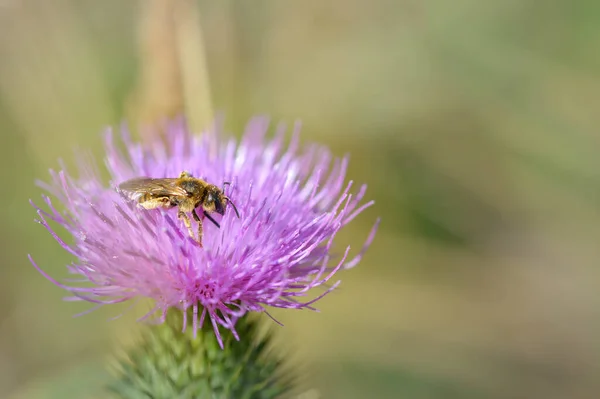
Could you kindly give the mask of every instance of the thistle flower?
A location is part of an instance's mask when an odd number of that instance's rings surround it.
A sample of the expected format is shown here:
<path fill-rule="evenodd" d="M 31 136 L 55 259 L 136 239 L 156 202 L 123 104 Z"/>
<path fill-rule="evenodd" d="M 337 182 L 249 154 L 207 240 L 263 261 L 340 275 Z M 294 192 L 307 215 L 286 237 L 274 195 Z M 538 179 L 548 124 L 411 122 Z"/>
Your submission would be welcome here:
<path fill-rule="evenodd" d="M 154 139 L 135 144 L 124 128 L 118 141 L 110 130 L 106 134 L 106 162 L 111 180 L 108 186 L 102 183 L 96 168 L 90 161 L 80 161 L 80 177 L 75 179 L 65 171 L 51 172 L 52 182 L 39 184 L 67 209 L 62 213 L 48 196 L 42 196 L 48 210 L 35 206 L 41 223 L 64 249 L 77 259 L 67 267 L 69 272 L 79 277 L 80 286 L 60 282 L 46 273 L 30 258 L 37 270 L 50 281 L 73 294 L 67 300 L 96 303 L 93 308 L 143 298 L 152 298 L 155 307 L 139 320 L 151 319 L 164 323 L 169 307 L 182 310 L 184 332 L 190 323 L 195 334 L 209 318 L 219 343 L 223 347 L 219 327 L 230 329 L 237 341 L 236 321 L 247 312 L 267 312 L 265 307 L 315 310 L 311 305 L 337 287 L 340 282 L 329 283 L 338 271 L 356 266 L 374 237 L 378 222 L 373 227 L 361 251 L 352 259 L 348 258 L 350 247 L 336 257 L 332 250 L 333 240 L 338 232 L 374 202 L 361 203 L 367 188 L 362 185 L 355 194 L 351 194 L 352 182 L 344 184 L 348 158 L 334 159 L 326 148 L 314 144 L 300 154 L 297 125 L 288 148 L 284 147 L 285 129 L 279 128 L 273 139 L 267 139 L 268 121 L 258 117 L 249 123 L 239 145 L 234 139 L 226 139 L 217 127 L 199 135 L 191 134 L 182 120 L 166 126 L 164 140 Z M 177 217 L 177 210 L 145 210 L 120 195 L 115 188 L 123 181 L 136 177 L 177 177 L 183 170 L 216 185 L 226 181 L 232 183 L 227 192 L 239 209 L 240 219 L 229 208 L 219 220 L 220 228 L 204 222 L 203 248 L 190 238 L 186 228 Z M 68 244 L 50 225 L 51 221 L 65 228 L 73 238 Z M 310 289 L 321 286 L 328 287 L 314 299 L 305 299 Z"/>

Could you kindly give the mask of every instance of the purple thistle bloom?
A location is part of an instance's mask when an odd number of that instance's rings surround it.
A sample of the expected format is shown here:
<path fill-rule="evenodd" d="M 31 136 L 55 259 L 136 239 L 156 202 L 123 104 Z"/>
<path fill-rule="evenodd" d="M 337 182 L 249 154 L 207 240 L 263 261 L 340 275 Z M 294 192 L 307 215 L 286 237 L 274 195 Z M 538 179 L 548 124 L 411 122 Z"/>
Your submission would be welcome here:
<path fill-rule="evenodd" d="M 151 298 L 155 307 L 139 320 L 155 316 L 158 322 L 164 322 L 168 308 L 193 309 L 192 323 L 195 334 L 208 316 L 222 347 L 219 325 L 231 331 L 239 339 L 235 329 L 236 320 L 249 311 L 266 312 L 265 306 L 299 309 L 314 309 L 311 305 L 338 286 L 338 280 L 316 298 L 302 301 L 310 289 L 325 285 L 340 270 L 355 267 L 374 237 L 378 222 L 373 227 L 361 251 L 352 259 L 348 260 L 349 246 L 331 265 L 333 239 L 340 230 L 374 202 L 360 203 L 367 189 L 363 184 L 355 195 L 351 194 L 352 182 L 344 184 L 348 159 L 334 159 L 326 148 L 314 145 L 299 155 L 297 128 L 287 149 L 283 145 L 285 130 L 280 128 L 273 139 L 267 140 L 268 120 L 257 118 L 250 122 L 240 143 L 223 137 L 216 128 L 199 135 L 192 135 L 183 122 L 169 124 L 163 140 L 158 138 L 141 143 L 133 143 L 123 128 L 122 143 L 116 143 L 111 131 L 106 134 L 106 162 L 111 178 L 111 187 L 105 187 L 91 162 L 80 162 L 80 176 L 77 180 L 63 170 L 57 173 L 51 170 L 52 182 L 39 184 L 65 206 L 67 212 L 59 212 L 48 196 L 42 196 L 49 210 L 43 210 L 35 205 L 41 223 L 64 249 L 78 259 L 68 267 L 68 272 L 79 276 L 83 286 L 71 286 L 57 281 L 42 270 L 29 258 L 38 271 L 54 284 L 74 294 L 66 300 L 83 300 L 98 304 L 93 308 L 140 298 Z M 120 195 L 115 188 L 124 181 L 136 177 L 177 177 L 183 170 L 218 186 L 225 181 L 232 182 L 226 191 L 240 210 L 240 220 L 229 206 L 223 217 L 217 215 L 221 228 L 204 222 L 203 248 L 191 239 L 182 221 L 177 219 L 177 210 L 145 210 Z M 63 240 L 50 225 L 50 220 L 63 227 L 74 237 L 72 245 Z M 189 324 L 185 310 L 183 330 Z M 124 143 L 125 155 L 117 146 Z"/>

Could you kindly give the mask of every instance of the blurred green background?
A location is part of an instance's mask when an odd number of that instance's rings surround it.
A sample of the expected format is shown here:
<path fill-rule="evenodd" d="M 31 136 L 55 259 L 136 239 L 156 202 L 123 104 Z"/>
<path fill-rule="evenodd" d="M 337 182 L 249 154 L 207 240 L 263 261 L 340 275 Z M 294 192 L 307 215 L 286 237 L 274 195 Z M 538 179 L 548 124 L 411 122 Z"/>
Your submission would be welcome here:
<path fill-rule="evenodd" d="M 468 0 L 198 1 L 180 1 L 188 8 L 175 19 L 166 11 L 178 1 L 66 0 L 0 0 L 0 110 L 2 197 L 0 307 L 0 398 L 86 398 L 108 378 L 103 366 L 114 351 L 136 334 L 135 314 L 109 323 L 105 321 L 121 311 L 110 307 L 76 319 L 71 316 L 89 305 L 61 302 L 64 293 L 45 280 L 27 263 L 26 254 L 31 252 L 42 267 L 56 277 L 64 276 L 69 257 L 33 219 L 35 215 L 27 200 L 41 195 L 33 180 L 48 178 L 47 169 L 58 168 L 58 157 L 73 165 L 75 148 L 90 148 L 100 158 L 102 128 L 122 122 L 141 123 L 187 108 L 200 122 L 210 108 L 202 97 L 209 78 L 213 110 L 225 112 L 227 128 L 238 133 L 253 114 L 270 114 L 275 122 L 303 120 L 303 142 L 318 140 L 329 145 L 338 156 L 351 152 L 350 179 L 366 183 L 377 205 L 358 218 L 339 238 L 358 248 L 377 215 L 384 218 L 375 242 L 358 268 L 341 274 L 343 286 L 318 304 L 322 312 L 275 312 L 286 327 L 277 329 L 278 341 L 305 376 L 303 398 L 600 398 L 600 132 L 600 1 Z M 203 71 L 201 31 L 208 69 Z"/>

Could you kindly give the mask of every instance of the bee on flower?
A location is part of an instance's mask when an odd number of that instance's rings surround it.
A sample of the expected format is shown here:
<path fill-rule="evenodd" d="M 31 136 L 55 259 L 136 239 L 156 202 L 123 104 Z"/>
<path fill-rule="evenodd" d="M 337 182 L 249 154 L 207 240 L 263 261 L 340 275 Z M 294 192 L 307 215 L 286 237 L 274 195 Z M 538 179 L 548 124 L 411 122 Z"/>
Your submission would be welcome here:
<path fill-rule="evenodd" d="M 350 260 L 348 246 L 338 258 L 331 251 L 337 233 L 374 202 L 362 202 L 367 190 L 365 184 L 353 193 L 353 183 L 345 181 L 348 158 L 334 159 L 326 148 L 317 145 L 300 152 L 297 128 L 288 146 L 284 146 L 285 131 L 281 129 L 272 139 L 267 139 L 268 121 L 257 117 L 249 123 L 239 143 L 215 129 L 194 136 L 182 121 L 169 124 L 164 140 L 132 141 L 124 129 L 119 140 L 110 130 L 106 136 L 106 163 L 112 182 L 104 184 L 92 163 L 82 161 L 78 179 L 64 170 L 51 173 L 51 182 L 41 184 L 54 198 L 43 196 L 44 208 L 36 205 L 39 221 L 75 260 L 67 269 L 88 283 L 79 286 L 63 283 L 48 274 L 30 258 L 37 270 L 56 285 L 73 294 L 69 299 L 87 301 L 100 306 L 144 298 L 152 299 L 155 307 L 140 319 L 154 318 L 163 323 L 170 308 L 183 310 L 183 330 L 191 323 L 194 333 L 209 320 L 221 345 L 220 328 L 230 329 L 237 340 L 236 321 L 248 312 L 266 312 L 266 306 L 292 309 L 313 308 L 313 304 L 338 286 L 339 281 L 328 284 L 340 270 L 354 268 L 372 241 L 379 221 L 367 235 L 363 248 Z M 327 287 L 315 298 L 305 300 L 310 290 L 320 286 Z M 60 236 L 51 224 L 63 227 L 70 235 L 69 240 Z M 212 182 L 229 182 L 227 194 Z M 198 226 L 195 236 L 188 213 Z M 191 321 L 186 315 L 191 307 Z M 201 223 L 205 217 L 212 223 Z M 118 150 L 121 143 L 126 151 Z"/>

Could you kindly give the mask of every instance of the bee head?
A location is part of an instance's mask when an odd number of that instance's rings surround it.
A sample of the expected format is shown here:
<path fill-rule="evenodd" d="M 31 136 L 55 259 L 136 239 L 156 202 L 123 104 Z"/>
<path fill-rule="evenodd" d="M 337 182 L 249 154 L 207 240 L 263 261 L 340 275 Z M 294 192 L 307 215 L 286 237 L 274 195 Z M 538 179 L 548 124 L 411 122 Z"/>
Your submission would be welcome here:
<path fill-rule="evenodd" d="M 224 193 L 224 191 L 215 186 L 211 185 L 207 189 L 205 198 L 203 202 L 203 208 L 207 213 L 215 212 L 221 215 L 224 215 L 228 202 L 233 207 L 237 217 L 239 218 L 239 214 L 237 209 L 230 199 Z"/>
<path fill-rule="evenodd" d="M 218 187 L 212 185 L 207 188 L 205 197 L 202 205 L 204 210 L 209 213 L 215 212 L 221 215 L 224 215 L 226 204 L 226 200 L 224 195 Z"/>

